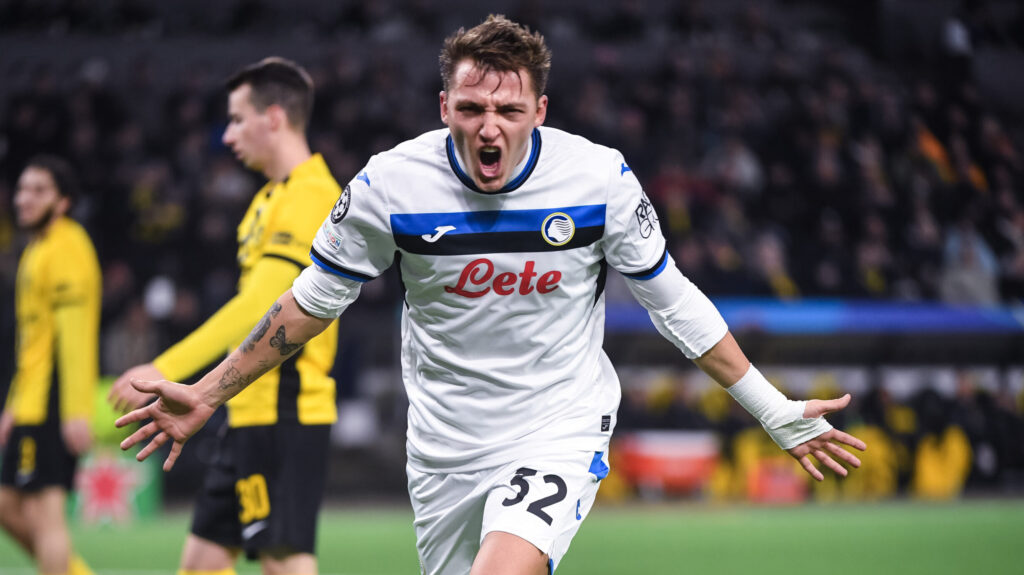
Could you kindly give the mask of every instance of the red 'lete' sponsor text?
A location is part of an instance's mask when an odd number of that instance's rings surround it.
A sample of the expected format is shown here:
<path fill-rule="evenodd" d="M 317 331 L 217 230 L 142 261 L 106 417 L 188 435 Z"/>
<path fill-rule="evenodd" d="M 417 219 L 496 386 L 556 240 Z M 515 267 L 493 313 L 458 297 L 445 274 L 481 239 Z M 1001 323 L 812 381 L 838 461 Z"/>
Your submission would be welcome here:
<path fill-rule="evenodd" d="M 534 285 L 534 278 L 538 278 L 538 273 L 534 271 L 535 262 L 531 260 L 525 262 L 524 270 L 518 274 L 511 272 L 503 272 L 496 275 L 493 262 L 485 258 L 480 258 L 469 263 L 462 271 L 456 286 L 444 286 L 446 292 L 470 298 L 478 298 L 493 290 L 497 295 L 508 296 L 517 292 L 522 295 L 528 295 L 536 289 L 537 293 L 546 294 L 557 289 L 562 276 L 560 271 L 549 271 L 541 274 Z M 517 280 L 519 285 L 517 291 L 516 286 Z"/>

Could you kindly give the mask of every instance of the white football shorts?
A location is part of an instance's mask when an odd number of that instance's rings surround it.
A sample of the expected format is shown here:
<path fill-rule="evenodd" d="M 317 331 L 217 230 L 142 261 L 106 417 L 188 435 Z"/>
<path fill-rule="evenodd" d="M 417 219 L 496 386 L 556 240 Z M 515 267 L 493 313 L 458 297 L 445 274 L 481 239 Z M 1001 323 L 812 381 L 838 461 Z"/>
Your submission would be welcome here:
<path fill-rule="evenodd" d="M 415 516 L 414 524 L 422 573 L 426 575 L 463 575 L 468 574 L 485 535 L 493 531 L 512 533 L 528 541 L 549 557 L 549 572 L 553 573 L 594 502 L 600 482 L 609 472 L 607 452 L 579 452 L 523 458 L 503 466 L 467 473 L 425 473 L 407 466 L 409 492 Z"/>

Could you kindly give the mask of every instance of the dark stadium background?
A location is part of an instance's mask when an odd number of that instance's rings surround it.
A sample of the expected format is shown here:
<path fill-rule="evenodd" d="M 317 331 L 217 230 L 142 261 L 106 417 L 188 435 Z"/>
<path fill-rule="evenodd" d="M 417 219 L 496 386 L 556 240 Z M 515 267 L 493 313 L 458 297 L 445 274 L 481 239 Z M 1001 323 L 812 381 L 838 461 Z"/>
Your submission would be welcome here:
<path fill-rule="evenodd" d="M 240 66 L 272 54 L 292 58 L 310 69 L 318 87 L 310 140 L 343 183 L 372 155 L 425 130 L 439 128 L 437 52 L 446 33 L 480 22 L 489 12 L 504 13 L 544 33 L 554 52 L 548 123 L 622 150 L 656 206 L 673 255 L 683 271 L 719 304 L 748 354 L 781 387 L 803 398 L 852 391 L 855 403 L 836 422 L 867 431 L 889 450 L 873 461 L 872 479 L 812 490 L 786 473 L 758 487 L 738 476 L 772 456 L 738 459 L 753 424 L 657 334 L 620 282 L 609 278 L 607 351 L 620 370 L 624 391 L 618 437 L 711 449 L 731 477 L 703 475 L 657 484 L 624 472 L 603 496 L 611 500 L 857 501 L 902 498 L 1020 497 L 1024 490 L 1024 21 L 1020 3 L 1005 1 L 618 0 L 611 2 L 474 1 L 152 0 L 0 0 L 0 393 L 9 382 L 13 344 L 13 275 L 24 240 L 13 227 L 11 199 L 16 179 L 27 158 L 42 152 L 64 155 L 77 167 L 85 194 L 75 211 L 96 242 L 105 274 L 101 371 L 112 376 L 149 359 L 195 327 L 234 293 L 235 227 L 261 179 L 245 170 L 219 142 L 226 121 L 222 80 Z M 401 295 L 395 272 L 364 286 L 360 300 L 344 315 L 336 374 L 342 418 L 336 430 L 328 495 L 331 500 L 404 500 L 404 399 L 398 375 L 397 327 Z M 202 433 L 186 448 L 186 458 L 163 482 L 164 502 L 187 505 L 206 452 Z"/>

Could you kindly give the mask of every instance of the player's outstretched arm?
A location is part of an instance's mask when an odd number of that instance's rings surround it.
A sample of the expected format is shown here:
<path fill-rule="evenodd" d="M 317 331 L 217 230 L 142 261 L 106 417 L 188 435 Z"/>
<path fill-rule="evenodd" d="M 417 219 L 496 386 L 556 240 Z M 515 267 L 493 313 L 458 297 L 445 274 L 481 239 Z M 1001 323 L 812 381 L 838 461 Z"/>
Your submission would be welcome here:
<path fill-rule="evenodd" d="M 171 451 L 163 465 L 165 471 L 172 468 L 185 442 L 201 428 L 217 408 L 269 370 L 279 365 L 327 327 L 333 319 L 323 319 L 307 314 L 297 303 L 289 290 L 278 299 L 242 344 L 223 361 L 193 386 L 186 386 L 167 381 L 132 381 L 133 387 L 140 392 L 155 395 L 158 399 L 119 418 L 114 424 L 118 427 L 148 419 L 152 420 L 122 442 L 121 449 L 128 449 L 149 437 L 153 438 L 137 455 L 138 460 L 143 460 L 168 441 L 173 441 Z"/>
<path fill-rule="evenodd" d="M 703 355 L 694 360 L 697 365 L 723 387 L 749 412 L 757 419 L 776 443 L 798 461 L 809 475 L 821 482 L 825 477 L 810 460 L 811 456 L 841 476 L 846 476 L 848 471 L 836 458 L 856 468 L 862 463 L 856 456 L 842 448 L 840 443 L 862 451 L 866 449 L 866 444 L 858 438 L 832 427 L 822 416 L 846 408 L 851 399 L 849 393 L 838 399 L 799 401 L 789 400 L 770 383 L 751 365 L 731 334 L 727 332 L 724 338 Z"/>

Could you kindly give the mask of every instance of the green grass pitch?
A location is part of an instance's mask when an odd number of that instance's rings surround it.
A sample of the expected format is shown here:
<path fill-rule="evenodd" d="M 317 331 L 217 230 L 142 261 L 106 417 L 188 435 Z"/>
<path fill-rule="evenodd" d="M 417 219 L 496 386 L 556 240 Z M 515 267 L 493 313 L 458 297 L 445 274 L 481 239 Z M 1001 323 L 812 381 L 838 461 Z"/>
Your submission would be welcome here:
<path fill-rule="evenodd" d="M 864 505 L 814 505 L 786 507 L 714 506 L 704 504 L 621 506 L 600 503 L 582 527 L 557 575 L 634 574 L 657 575 L 731 573 L 797 575 L 952 574 L 987 575 L 1024 573 L 1024 500 L 991 500 L 941 504 L 899 502 Z M 345 510 L 334 506 L 323 513 L 319 543 L 321 575 L 415 575 L 418 571 L 410 513 L 403 508 Z M 127 526 L 74 526 L 75 545 L 99 575 L 150 575 L 174 573 L 188 522 L 187 513 L 170 513 L 160 518 Z M 35 572 L 9 539 L 0 536 L 0 575 L 30 575 Z M 239 563 L 239 574 L 259 573 L 257 563 Z"/>

